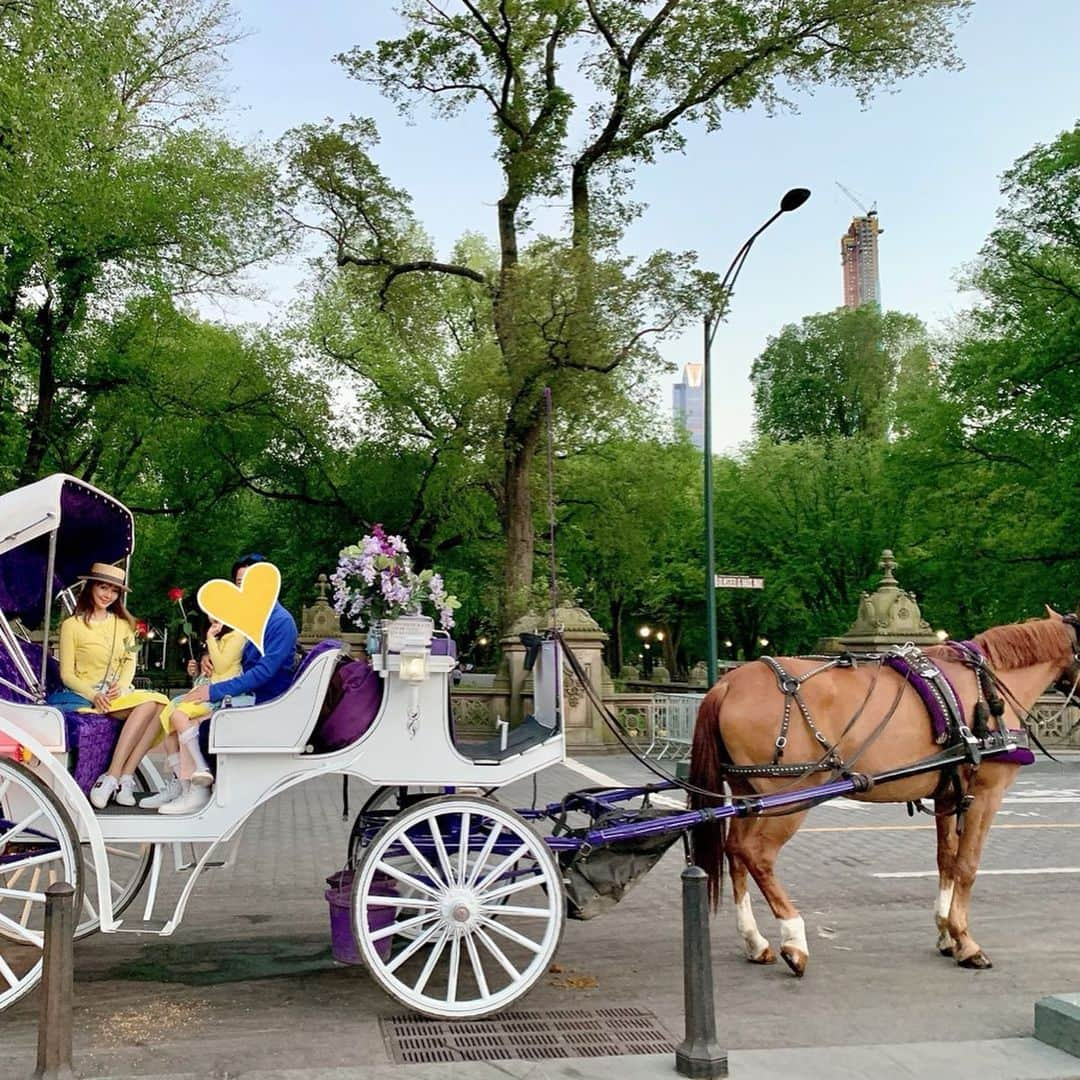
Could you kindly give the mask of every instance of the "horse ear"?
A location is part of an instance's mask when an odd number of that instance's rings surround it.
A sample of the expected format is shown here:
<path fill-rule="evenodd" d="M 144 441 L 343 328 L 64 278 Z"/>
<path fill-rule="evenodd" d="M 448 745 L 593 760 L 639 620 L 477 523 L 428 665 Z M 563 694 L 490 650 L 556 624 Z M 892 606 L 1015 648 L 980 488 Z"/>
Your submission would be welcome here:
<path fill-rule="evenodd" d="M 1063 617 L 1056 611 L 1047 604 L 1044 606 L 1046 610 L 1048 618 L 1057 618 L 1059 619 Z"/>

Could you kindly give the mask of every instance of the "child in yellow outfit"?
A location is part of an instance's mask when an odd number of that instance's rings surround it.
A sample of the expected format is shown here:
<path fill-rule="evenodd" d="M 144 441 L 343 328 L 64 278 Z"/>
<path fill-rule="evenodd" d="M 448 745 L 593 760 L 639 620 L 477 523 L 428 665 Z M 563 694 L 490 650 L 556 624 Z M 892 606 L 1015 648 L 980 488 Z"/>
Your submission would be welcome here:
<path fill-rule="evenodd" d="M 162 793 L 140 802 L 141 807 L 158 810 L 184 795 L 189 788 L 191 777 L 196 770 L 206 770 L 206 764 L 197 745 L 199 723 L 178 725 L 183 729 L 177 734 L 174 727 L 173 714 L 180 713 L 191 720 L 200 721 L 211 714 L 215 707 L 208 703 L 184 701 L 184 695 L 177 695 L 162 711 L 160 720 L 166 735 L 166 745 L 173 774 Z M 241 657 L 246 640 L 243 636 L 218 622 L 212 622 L 206 640 L 207 654 L 203 657 L 201 667 L 205 677 L 195 681 L 218 682 L 238 676 L 241 672 Z M 189 665 L 192 674 L 198 673 Z"/>

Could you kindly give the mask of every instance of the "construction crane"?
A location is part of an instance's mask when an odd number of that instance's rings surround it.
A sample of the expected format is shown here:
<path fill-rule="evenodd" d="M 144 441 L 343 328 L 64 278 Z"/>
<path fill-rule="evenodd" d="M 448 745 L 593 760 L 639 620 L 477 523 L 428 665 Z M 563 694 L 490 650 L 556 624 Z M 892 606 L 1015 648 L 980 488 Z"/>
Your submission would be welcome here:
<path fill-rule="evenodd" d="M 834 182 L 860 210 L 863 216 L 877 215 L 877 207 L 876 200 L 867 210 L 863 200 L 848 188 L 838 181 Z"/>

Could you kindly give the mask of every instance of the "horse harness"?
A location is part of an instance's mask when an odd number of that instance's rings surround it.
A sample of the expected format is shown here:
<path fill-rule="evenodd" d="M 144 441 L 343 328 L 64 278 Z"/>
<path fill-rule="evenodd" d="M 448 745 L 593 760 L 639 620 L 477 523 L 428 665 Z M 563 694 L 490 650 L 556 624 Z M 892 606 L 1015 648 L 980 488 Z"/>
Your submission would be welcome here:
<path fill-rule="evenodd" d="M 886 653 L 856 657 L 849 653 L 829 658 L 800 676 L 790 674 L 774 656 L 759 657 L 773 672 L 785 701 L 771 762 L 761 765 L 725 765 L 725 772 L 730 776 L 798 779 L 821 772 L 853 777 L 852 766 L 885 729 L 899 705 L 906 687 L 912 685 L 925 705 L 936 733 L 936 740 L 942 747 L 942 779 L 932 797 L 938 800 L 949 794 L 953 806 L 947 813 L 956 813 L 958 831 L 962 831 L 963 817 L 973 798 L 965 785 L 961 770 L 966 765 L 972 772 L 979 767 L 984 750 L 999 752 L 1021 748 L 1020 733 L 1009 731 L 1004 717 L 1005 702 L 997 688 L 1002 685 L 990 668 L 982 650 L 972 641 L 950 643 L 960 655 L 958 659 L 975 672 L 979 694 L 969 728 L 956 690 L 942 670 L 914 644 L 895 646 Z M 805 682 L 832 668 L 855 668 L 859 663 L 876 665 L 877 670 L 865 697 L 834 743 L 829 741 L 814 722 L 801 691 Z M 894 669 L 903 679 L 886 715 L 845 763 L 837 747 L 862 714 L 873 693 L 883 665 Z M 824 752 L 817 761 L 796 763 L 783 762 L 794 707 Z M 1080 682 L 1080 622 L 1075 615 L 1066 617 L 1077 638 L 1077 648 L 1069 678 L 1074 678 L 1073 691 Z M 908 804 L 909 814 L 919 811 L 934 814 L 919 801 Z M 867 789 L 873 780 L 866 778 Z"/>

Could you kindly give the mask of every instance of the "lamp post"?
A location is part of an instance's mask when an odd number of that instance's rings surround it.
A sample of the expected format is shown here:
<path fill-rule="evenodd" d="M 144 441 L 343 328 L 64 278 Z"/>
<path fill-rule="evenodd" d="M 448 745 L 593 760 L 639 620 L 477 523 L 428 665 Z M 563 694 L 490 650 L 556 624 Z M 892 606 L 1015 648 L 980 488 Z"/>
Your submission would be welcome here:
<path fill-rule="evenodd" d="M 717 637 L 714 542 L 712 456 L 711 381 L 711 347 L 718 325 L 730 298 L 732 290 L 751 248 L 758 236 L 783 214 L 796 210 L 806 202 L 811 193 L 809 189 L 793 188 L 784 194 L 778 210 L 748 238 L 736 254 L 719 285 L 718 291 L 721 295 L 722 309 L 713 308 L 704 317 L 704 482 L 706 549 L 706 602 L 708 683 L 710 687 L 717 682 Z"/>

